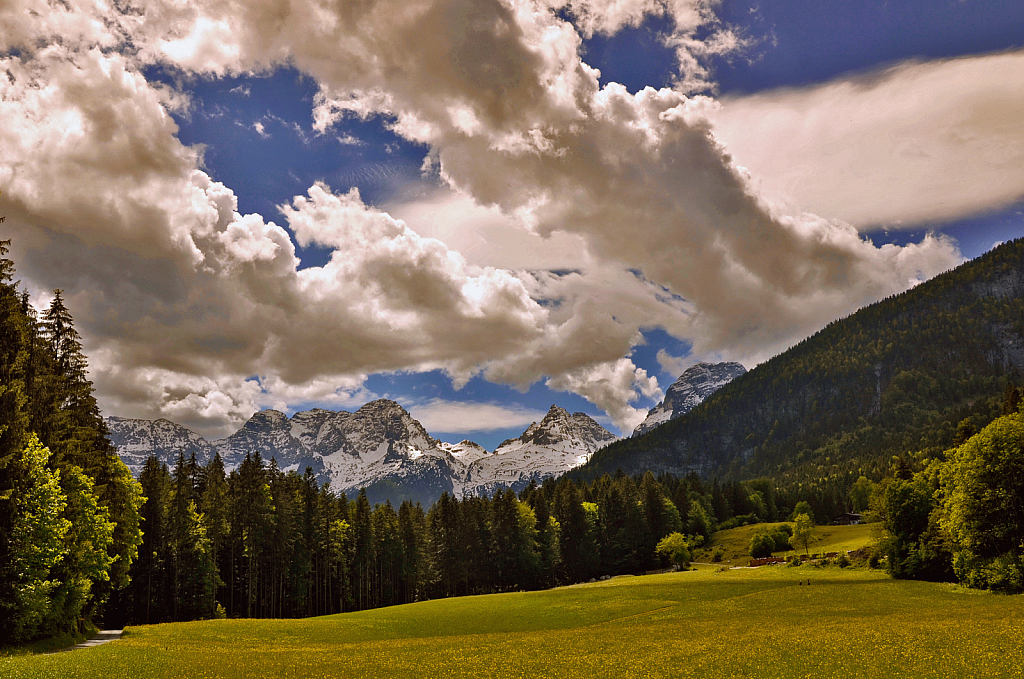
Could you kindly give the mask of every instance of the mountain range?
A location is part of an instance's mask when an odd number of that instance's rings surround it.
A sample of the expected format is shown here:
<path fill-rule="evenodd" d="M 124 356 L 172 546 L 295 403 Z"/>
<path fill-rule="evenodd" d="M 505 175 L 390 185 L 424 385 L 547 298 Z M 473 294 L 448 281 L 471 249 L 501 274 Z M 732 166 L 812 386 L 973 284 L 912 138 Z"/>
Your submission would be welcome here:
<path fill-rule="evenodd" d="M 106 417 L 110 438 L 122 459 L 137 476 L 150 455 L 173 467 L 180 453 L 204 466 L 219 452 L 227 470 L 238 467 L 246 455 L 258 452 L 265 461 L 272 459 L 285 471 L 311 468 L 320 481 L 329 483 L 338 492 L 353 493 L 366 486 L 370 502 L 412 500 L 430 504 L 446 491 L 460 497 L 471 495 L 490 495 L 500 488 L 522 489 L 530 483 L 561 474 L 587 462 L 594 452 L 618 439 L 584 412 L 570 413 L 554 404 L 541 421 L 532 423 L 519 437 L 504 441 L 492 452 L 473 442 L 448 443 L 435 439 L 395 401 L 381 399 L 366 404 L 353 413 L 315 409 L 288 416 L 276 410 L 257 411 L 237 432 L 223 439 L 209 441 L 188 429 L 165 419 L 149 420 Z M 637 431 L 647 431 L 686 412 L 746 369 L 738 363 L 700 364 L 691 367 L 667 390 L 665 400 L 652 409 Z"/>
<path fill-rule="evenodd" d="M 371 503 L 389 500 L 395 504 L 408 499 L 428 505 L 445 492 L 459 496 L 489 494 L 500 488 L 522 489 L 531 481 L 556 476 L 587 461 L 593 452 L 618 438 L 584 413 L 570 413 L 554 404 L 541 421 L 532 423 L 520 437 L 507 440 L 490 452 L 470 441 L 453 444 L 436 440 L 400 404 L 385 399 L 369 402 L 353 413 L 315 409 L 288 416 L 274 409 L 257 412 L 235 433 L 221 440 L 209 441 L 189 429 L 166 420 L 144 420 L 115 417 L 106 418 L 111 440 L 125 462 L 137 476 L 149 455 L 173 467 L 180 452 L 187 459 L 194 454 L 198 463 L 207 464 L 218 452 L 228 470 L 236 468 L 248 454 L 259 453 L 266 462 L 272 458 L 282 470 L 303 472 L 309 466 L 321 482 L 329 482 L 334 490 L 351 494 L 365 487 Z"/>

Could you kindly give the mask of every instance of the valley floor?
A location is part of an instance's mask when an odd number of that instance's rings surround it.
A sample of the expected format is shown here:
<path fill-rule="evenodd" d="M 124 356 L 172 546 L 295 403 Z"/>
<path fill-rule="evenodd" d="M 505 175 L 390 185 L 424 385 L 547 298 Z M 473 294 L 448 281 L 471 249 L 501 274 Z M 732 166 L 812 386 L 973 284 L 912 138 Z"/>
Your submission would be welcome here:
<path fill-rule="evenodd" d="M 305 620 L 226 620 L 130 627 L 118 642 L 64 654 L 0 658 L 0 677 L 21 678 L 278 677 L 723 677 L 1024 677 L 1024 598 L 973 592 L 951 585 L 891 580 L 878 571 L 807 566 L 725 570 L 707 566 L 695 571 L 612 580 L 545 591 L 457 598 Z"/>

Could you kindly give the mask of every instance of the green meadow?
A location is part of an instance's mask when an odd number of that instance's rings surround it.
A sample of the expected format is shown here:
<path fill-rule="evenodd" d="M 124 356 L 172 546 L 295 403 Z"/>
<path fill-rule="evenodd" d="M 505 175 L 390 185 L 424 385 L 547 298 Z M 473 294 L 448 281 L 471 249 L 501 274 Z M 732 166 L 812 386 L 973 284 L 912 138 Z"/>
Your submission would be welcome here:
<path fill-rule="evenodd" d="M 760 530 L 770 529 L 788 522 L 753 524 L 714 533 L 707 545 L 700 549 L 694 558 L 699 561 L 708 561 L 715 549 L 721 547 L 724 553 L 722 561 L 734 565 L 746 565 L 749 560 L 749 546 L 754 533 Z M 812 534 L 814 540 L 809 546 L 809 553 L 845 552 L 858 549 L 869 545 L 873 539 L 871 523 L 851 526 L 816 526 Z M 777 556 L 786 556 L 792 554 L 802 554 L 804 550 L 787 550 L 773 553 Z"/>
<path fill-rule="evenodd" d="M 726 570 L 704 566 L 695 571 L 616 579 L 544 591 L 446 599 L 349 614 L 299 620 L 226 620 L 130 627 L 121 640 L 99 647 L 60 654 L 0 658 L 0 675 L 11 679 L 63 677 L 145 679 L 151 677 L 633 677 L 1024 677 L 1024 598 L 973 592 L 951 585 L 892 580 L 877 570 L 808 566 Z"/>

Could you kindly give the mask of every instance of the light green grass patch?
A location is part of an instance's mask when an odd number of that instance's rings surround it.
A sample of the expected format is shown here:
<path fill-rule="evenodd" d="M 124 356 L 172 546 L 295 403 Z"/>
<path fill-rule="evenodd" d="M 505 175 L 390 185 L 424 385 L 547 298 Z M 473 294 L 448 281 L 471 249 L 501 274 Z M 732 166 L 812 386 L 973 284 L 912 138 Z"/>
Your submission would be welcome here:
<path fill-rule="evenodd" d="M 723 563 L 730 565 L 746 565 L 749 560 L 749 547 L 753 535 L 760 530 L 769 530 L 786 522 L 754 524 L 717 532 L 713 534 L 709 543 L 694 556 L 697 561 L 709 561 L 713 550 L 720 547 L 724 550 Z M 872 527 L 869 523 L 851 526 L 816 526 L 813 533 L 815 540 L 809 547 L 809 553 L 843 552 L 855 550 L 869 545 L 873 542 Z M 786 550 L 773 553 L 777 556 L 802 553 L 802 550 Z"/>
<path fill-rule="evenodd" d="M 967 597 L 942 584 L 894 581 L 877 572 L 857 569 L 764 568 L 723 571 L 708 567 L 696 571 L 630 578 L 540 592 L 459 598 L 328 617 L 291 621 L 233 620 L 132 627 L 121 640 L 100 647 L 56 655 L 0 659 L 0 676 L 14 679 L 52 677 L 86 678 L 215 677 L 604 677 L 775 676 L 798 677 L 1024 677 L 1020 657 L 1024 642 L 1024 598 L 988 595 Z"/>

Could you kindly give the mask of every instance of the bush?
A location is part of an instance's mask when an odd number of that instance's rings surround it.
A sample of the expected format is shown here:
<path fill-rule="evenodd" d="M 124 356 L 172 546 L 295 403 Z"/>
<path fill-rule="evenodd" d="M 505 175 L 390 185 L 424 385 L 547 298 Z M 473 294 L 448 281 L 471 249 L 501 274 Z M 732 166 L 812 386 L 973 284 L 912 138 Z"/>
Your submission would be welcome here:
<path fill-rule="evenodd" d="M 763 528 L 753 534 L 748 552 L 752 558 L 763 558 L 771 556 L 773 552 L 786 551 L 790 548 L 790 537 L 792 533 L 792 529 L 787 523 L 771 529 Z"/>
<path fill-rule="evenodd" d="M 835 564 L 841 568 L 845 568 L 851 565 L 849 557 L 844 553 L 835 558 Z"/>
<path fill-rule="evenodd" d="M 774 551 L 785 551 L 790 549 L 790 538 L 792 534 L 792 529 L 787 523 L 772 530 L 772 534 L 774 538 L 775 546 Z"/>
<path fill-rule="evenodd" d="M 954 451 L 941 475 L 945 512 L 939 516 L 940 531 L 950 538 L 953 555 L 953 570 L 962 583 L 970 587 L 985 588 L 1008 593 L 1024 592 L 1024 513 L 1020 509 L 1024 491 L 1024 413 L 1015 413 L 998 418 Z"/>
<path fill-rule="evenodd" d="M 720 547 L 716 547 L 712 554 L 712 562 L 715 563 L 721 562 L 724 556 L 724 548 Z"/>
<path fill-rule="evenodd" d="M 797 567 L 802 565 L 802 559 L 797 555 L 790 555 L 787 560 L 787 566 L 792 567 Z"/>
<path fill-rule="evenodd" d="M 774 534 L 762 529 L 754 533 L 751 540 L 748 551 L 749 555 L 753 558 L 762 558 L 769 557 L 775 549 L 775 541 Z"/>

